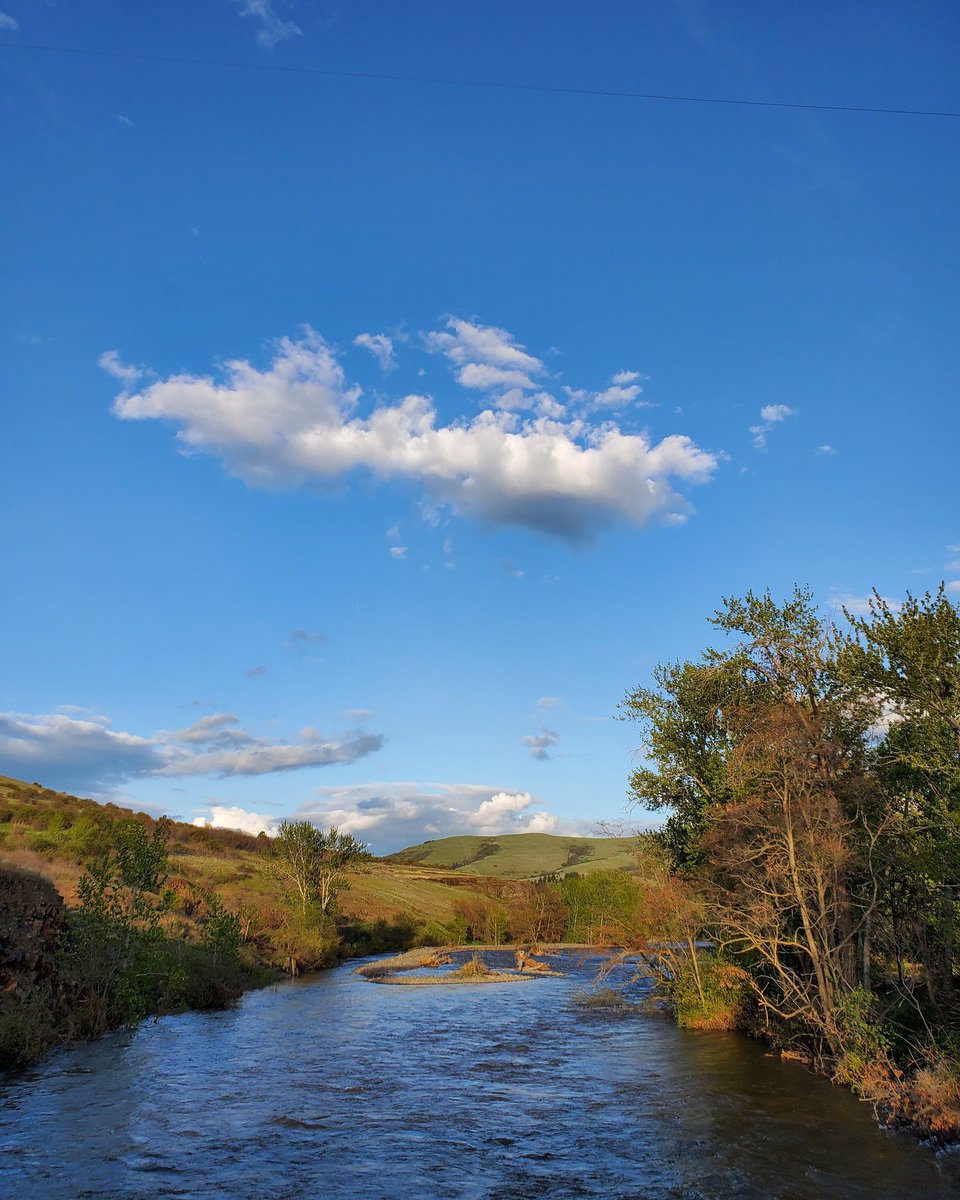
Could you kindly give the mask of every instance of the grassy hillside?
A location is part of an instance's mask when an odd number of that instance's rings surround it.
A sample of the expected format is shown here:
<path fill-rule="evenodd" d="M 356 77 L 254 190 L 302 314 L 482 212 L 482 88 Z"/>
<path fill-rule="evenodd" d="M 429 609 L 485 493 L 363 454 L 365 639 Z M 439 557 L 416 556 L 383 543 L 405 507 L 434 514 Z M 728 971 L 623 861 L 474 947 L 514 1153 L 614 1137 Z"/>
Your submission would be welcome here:
<path fill-rule="evenodd" d="M 0 776 L 0 863 L 39 873 L 52 881 L 69 905 L 77 902 L 77 883 L 86 865 L 101 847 L 105 823 L 117 818 L 135 816 L 149 826 L 154 823 L 148 815 L 46 789 L 39 785 Z M 248 914 L 254 927 L 270 928 L 277 921 L 281 903 L 274 881 L 264 869 L 269 840 L 229 830 L 208 829 L 174 821 L 170 837 L 170 885 L 178 896 L 174 919 L 188 935 L 195 911 L 202 905 L 204 894 L 215 891 L 232 911 Z M 345 919 L 361 922 L 410 918 L 417 923 L 447 925 L 456 917 L 456 907 L 466 902 L 483 910 L 493 904 L 488 880 L 478 880 L 476 890 L 465 875 L 394 862 L 374 862 L 362 872 L 352 875 L 349 888 L 340 896 L 339 907 Z"/>
<path fill-rule="evenodd" d="M 517 879 L 530 879 L 549 874 L 579 874 L 600 869 L 632 869 L 636 867 L 634 838 L 604 838 L 568 837 L 535 833 L 485 837 L 481 836 L 456 836 L 423 843 L 403 850 L 387 858 L 386 862 L 446 868 L 458 874 Z"/>

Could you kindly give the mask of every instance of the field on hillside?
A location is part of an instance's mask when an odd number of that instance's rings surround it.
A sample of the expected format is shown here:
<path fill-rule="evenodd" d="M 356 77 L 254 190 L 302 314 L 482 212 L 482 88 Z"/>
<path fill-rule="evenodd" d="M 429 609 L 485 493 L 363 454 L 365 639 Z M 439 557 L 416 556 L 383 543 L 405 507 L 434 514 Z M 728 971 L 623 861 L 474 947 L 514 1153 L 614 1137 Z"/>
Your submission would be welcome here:
<path fill-rule="evenodd" d="M 572 837 L 533 833 L 484 837 L 472 835 L 450 837 L 410 847 L 388 857 L 385 861 L 447 868 L 459 874 L 516 879 L 532 879 L 547 875 L 581 874 L 598 869 L 636 870 L 636 839 L 628 837 L 606 838 Z"/>
<path fill-rule="evenodd" d="M 0 776 L 0 862 L 34 871 L 50 879 L 69 905 L 77 902 L 77 881 L 100 845 L 101 821 L 137 815 L 146 825 L 155 824 L 149 816 Z M 282 906 L 276 885 L 265 868 L 270 840 L 228 830 L 207 829 L 173 821 L 169 843 L 170 885 L 177 894 L 176 917 L 188 932 L 193 915 L 207 893 L 216 892 L 233 912 L 255 912 L 269 918 Z M 481 890 L 473 890 L 463 874 L 391 862 L 374 862 L 350 876 L 349 886 L 338 899 L 343 917 L 360 921 L 412 919 L 416 922 L 446 925 L 456 918 L 456 904 L 466 902 L 482 910 L 493 905 L 487 881 L 478 881 Z"/>

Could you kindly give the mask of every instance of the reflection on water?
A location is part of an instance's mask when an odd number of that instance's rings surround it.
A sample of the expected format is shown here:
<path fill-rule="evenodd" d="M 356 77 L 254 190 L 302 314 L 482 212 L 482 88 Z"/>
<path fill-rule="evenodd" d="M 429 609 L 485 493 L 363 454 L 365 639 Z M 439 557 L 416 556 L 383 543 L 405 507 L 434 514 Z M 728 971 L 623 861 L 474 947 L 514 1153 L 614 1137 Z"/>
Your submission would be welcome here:
<path fill-rule="evenodd" d="M 570 976 L 514 986 L 404 987 L 374 986 L 345 969 L 249 995 L 234 1012 L 163 1019 L 54 1058 L 32 1074 L 0 1087 L 0 1194 L 22 1197 L 422 1197 L 505 1200 L 533 1197 L 642 1197 L 651 1200 L 922 1200 L 960 1195 L 960 1156 L 935 1156 L 910 1141 L 875 1129 L 868 1107 L 791 1063 L 782 1063 L 736 1035 L 689 1033 L 655 1017 L 588 1014 L 571 1005 L 571 992 L 591 978 L 594 964 L 567 959 Z"/>

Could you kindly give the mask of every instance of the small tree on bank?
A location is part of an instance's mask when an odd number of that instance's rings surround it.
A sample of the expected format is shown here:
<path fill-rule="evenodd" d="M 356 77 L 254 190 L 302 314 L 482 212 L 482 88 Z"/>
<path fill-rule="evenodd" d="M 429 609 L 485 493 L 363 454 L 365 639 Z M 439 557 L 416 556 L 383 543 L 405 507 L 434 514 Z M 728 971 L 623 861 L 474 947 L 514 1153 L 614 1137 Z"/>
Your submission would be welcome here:
<path fill-rule="evenodd" d="M 305 923 L 312 907 L 325 917 L 339 893 L 348 886 L 346 876 L 349 869 L 355 869 L 372 857 L 363 844 L 350 835 L 341 833 L 334 827 L 325 833 L 308 821 L 282 821 L 271 848 L 271 870 Z"/>

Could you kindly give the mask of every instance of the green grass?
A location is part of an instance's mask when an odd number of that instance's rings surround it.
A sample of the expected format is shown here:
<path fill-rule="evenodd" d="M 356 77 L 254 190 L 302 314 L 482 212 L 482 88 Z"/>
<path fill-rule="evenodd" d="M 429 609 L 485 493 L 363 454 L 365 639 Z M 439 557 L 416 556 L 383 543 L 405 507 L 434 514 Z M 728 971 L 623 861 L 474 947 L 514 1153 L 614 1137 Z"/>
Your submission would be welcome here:
<path fill-rule="evenodd" d="M 469 835 L 450 837 L 413 846 L 388 857 L 386 861 L 429 867 L 443 867 L 460 874 L 516 879 L 530 879 L 549 874 L 579 874 L 600 869 L 636 869 L 634 853 L 636 842 L 634 838 L 588 838 L 529 833 L 486 837 Z"/>

